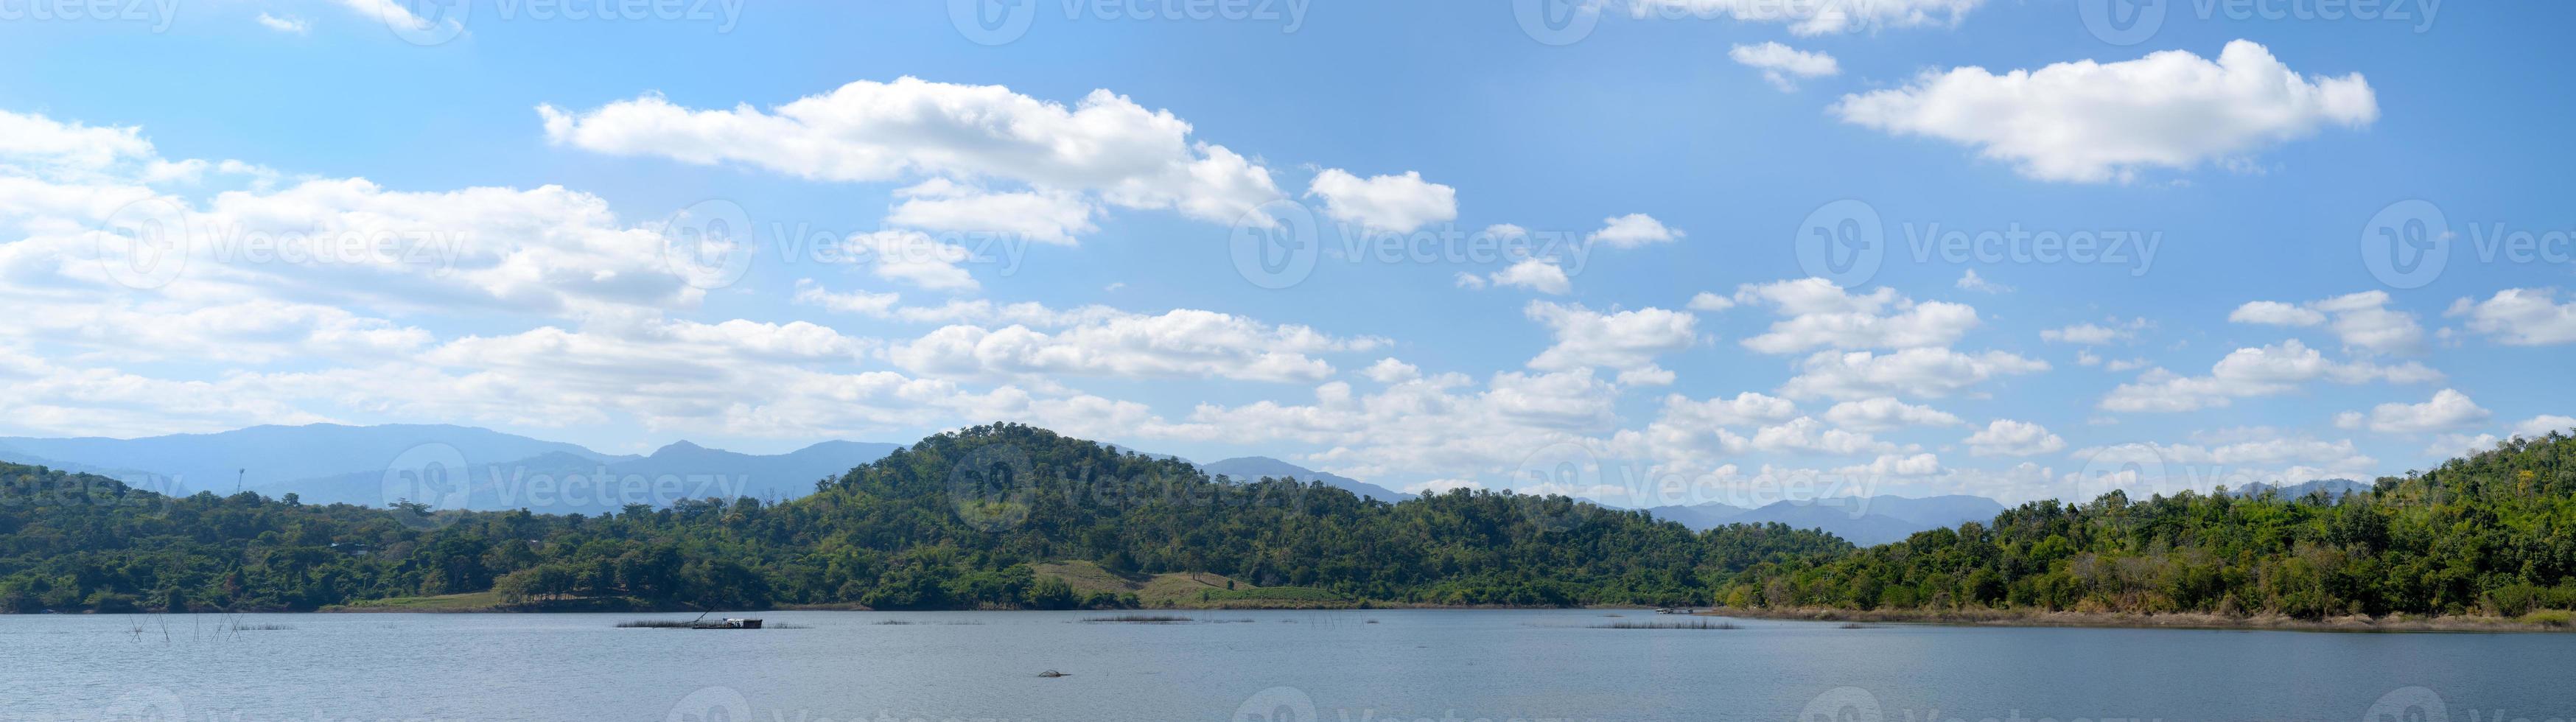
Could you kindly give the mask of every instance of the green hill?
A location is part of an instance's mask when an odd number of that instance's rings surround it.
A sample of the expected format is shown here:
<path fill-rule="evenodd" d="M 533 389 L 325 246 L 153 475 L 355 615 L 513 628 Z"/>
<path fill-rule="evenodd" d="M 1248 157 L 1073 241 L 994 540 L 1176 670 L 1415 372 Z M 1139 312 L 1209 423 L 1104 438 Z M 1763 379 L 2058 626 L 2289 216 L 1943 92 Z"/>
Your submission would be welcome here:
<path fill-rule="evenodd" d="M 2045 501 L 2007 510 L 1990 521 L 1916 533 L 1906 540 L 1835 558 L 1757 565 L 1724 584 L 1720 602 L 1742 608 L 1959 611 L 1996 610 L 2147 613 L 2270 614 L 2306 619 L 2354 615 L 2468 615 L 2565 619 L 2576 598 L 2576 441 L 2556 432 L 2543 439 L 2517 439 L 2429 471 L 2378 480 L 2364 491 L 2336 499 L 2322 493 L 2296 498 L 2189 493 L 2134 501 L 2116 492 L 2079 505 Z"/>
<path fill-rule="evenodd" d="M 1731 526 L 1695 533 L 1678 524 L 1569 500 L 1460 490 L 1396 504 L 1371 503 L 1331 486 L 1274 479 L 1217 483 L 1186 462 L 1142 456 L 1024 426 L 998 424 L 939 434 L 821 484 L 815 494 L 784 503 L 713 499 L 592 516 L 314 505 L 249 493 L 173 498 L 131 488 L 108 478 L 0 464 L 0 611 L 308 610 L 385 599 L 389 605 L 432 604 L 415 598 L 490 592 L 505 603 L 560 608 L 589 598 L 655 606 L 755 608 L 779 605 L 853 605 L 884 609 L 1065 608 L 1175 604 L 1288 606 L 1362 603 L 1542 605 L 1691 603 L 1755 564 L 1810 564 L 1851 550 L 1832 536 L 1772 526 Z M 1133 589 L 1062 571 L 1070 559 L 1088 564 Z"/>

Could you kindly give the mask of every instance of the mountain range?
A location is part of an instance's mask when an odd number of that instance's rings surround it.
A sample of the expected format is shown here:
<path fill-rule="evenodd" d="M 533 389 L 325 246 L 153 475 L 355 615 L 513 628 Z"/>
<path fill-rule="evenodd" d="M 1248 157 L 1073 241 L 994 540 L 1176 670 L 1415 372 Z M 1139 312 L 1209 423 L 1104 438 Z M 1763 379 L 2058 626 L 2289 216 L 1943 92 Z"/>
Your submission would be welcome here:
<path fill-rule="evenodd" d="M 1804 500 L 1784 500 L 1749 509 L 1720 503 L 1647 508 L 1656 518 L 1677 521 L 1697 531 L 1724 524 L 1779 522 L 1795 528 L 1821 529 L 1864 547 L 1901 540 L 1916 532 L 1937 528 L 1955 527 L 1964 522 L 1989 520 L 2006 507 L 1991 499 L 1966 495 L 1949 495 L 1920 498 L 1880 495 L 1868 497 L 1833 497 Z"/>
<path fill-rule="evenodd" d="M 682 499 L 750 497 L 777 501 L 812 493 L 815 483 L 892 453 L 899 444 L 829 440 L 781 455 L 746 454 L 677 441 L 646 455 L 606 455 L 581 446 L 459 425 L 304 426 L 260 426 L 225 432 L 125 439 L 0 437 L 0 460 L 99 474 L 170 493 L 253 491 L 277 499 L 291 493 L 307 504 L 346 503 L 378 507 L 400 500 L 479 510 L 526 508 L 547 513 L 601 513 L 636 502 L 661 507 Z M 1773 502 L 1753 509 L 1718 503 L 1647 508 L 1650 514 L 1702 531 L 1722 524 L 1779 522 L 1798 528 L 1821 529 L 1863 546 L 1902 540 L 1913 532 L 1991 518 L 2005 507 L 1988 498 L 1960 495 L 1917 498 L 1882 496 Z M 1206 473 L 1247 481 L 1268 477 L 1317 481 L 1391 504 L 1416 495 L 1268 457 L 1247 456 L 1197 465 Z M 2279 489 L 2285 497 L 2321 490 L 2336 496 L 2369 487 L 2349 480 L 2320 480 Z M 2250 496 L 2274 487 L 2254 483 L 2231 493 Z"/>

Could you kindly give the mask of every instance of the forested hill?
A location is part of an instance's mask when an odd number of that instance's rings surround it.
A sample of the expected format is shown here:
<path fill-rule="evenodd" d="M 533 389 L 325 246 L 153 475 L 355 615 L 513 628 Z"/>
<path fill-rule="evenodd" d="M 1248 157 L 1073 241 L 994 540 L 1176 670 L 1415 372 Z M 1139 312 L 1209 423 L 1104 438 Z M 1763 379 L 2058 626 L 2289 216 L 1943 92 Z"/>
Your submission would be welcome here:
<path fill-rule="evenodd" d="M 2006 511 L 1992 522 L 1931 531 L 1835 560 L 1766 566 L 1749 571 L 1720 595 L 1733 606 L 1920 610 L 1993 609 L 2277 614 L 2306 618 L 2359 614 L 2547 615 L 2562 623 L 2576 599 L 2576 440 L 2554 432 L 2541 440 L 2517 439 L 2427 472 L 2386 479 L 2337 503 L 2324 494 L 2294 498 L 2191 494 L 2135 500 L 2116 493 L 2079 505 L 2042 501 Z"/>
<path fill-rule="evenodd" d="M 1208 572 L 1256 585 L 1310 588 L 1335 598 L 1393 603 L 1549 605 L 1704 603 L 1757 567 L 1814 569 L 1853 550 L 1834 537 L 1780 526 L 1727 526 L 1696 534 L 1679 524 L 1564 499 L 1459 490 L 1391 505 L 1320 484 L 1212 479 L 1185 462 L 1126 453 L 1032 427 L 997 424 L 938 435 L 821 484 L 811 496 L 773 505 L 750 499 L 706 500 L 592 516 L 306 504 L 249 493 L 170 498 L 95 476 L 0 463 L 0 611 L 304 610 L 365 600 L 494 591 L 502 598 L 556 606 L 585 601 L 737 608 L 793 604 L 854 604 L 886 609 L 1107 607 L 1136 604 L 1135 596 L 1080 591 L 1033 568 L 1089 561 L 1113 573 Z"/>

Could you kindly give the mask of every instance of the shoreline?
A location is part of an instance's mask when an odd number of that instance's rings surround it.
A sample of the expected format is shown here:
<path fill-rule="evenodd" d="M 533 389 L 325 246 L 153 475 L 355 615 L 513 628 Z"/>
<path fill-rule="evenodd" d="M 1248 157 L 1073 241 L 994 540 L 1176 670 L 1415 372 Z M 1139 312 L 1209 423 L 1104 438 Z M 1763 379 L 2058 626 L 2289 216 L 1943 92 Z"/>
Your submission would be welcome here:
<path fill-rule="evenodd" d="M 2165 629 L 2379 633 L 2476 632 L 2503 633 L 2561 633 L 2576 631 L 2575 627 L 2529 622 L 2507 617 L 2390 615 L 2377 618 L 2359 615 L 2307 620 L 2272 614 L 2237 616 L 2201 613 L 2137 613 L 2013 610 L 1861 610 L 1815 607 L 1782 609 L 1715 607 L 1694 615 L 1788 621 L 1908 624 L 1974 627 Z"/>

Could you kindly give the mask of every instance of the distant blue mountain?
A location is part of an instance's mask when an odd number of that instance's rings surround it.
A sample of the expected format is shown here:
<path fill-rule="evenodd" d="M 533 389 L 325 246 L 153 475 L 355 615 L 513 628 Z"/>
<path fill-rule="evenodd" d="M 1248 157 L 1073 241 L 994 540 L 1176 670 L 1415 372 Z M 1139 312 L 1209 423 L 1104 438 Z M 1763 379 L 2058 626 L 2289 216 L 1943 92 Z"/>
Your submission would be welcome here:
<path fill-rule="evenodd" d="M 205 490 L 228 495 L 239 485 L 244 488 L 365 470 L 381 470 L 398 457 L 422 445 L 444 444 L 471 461 L 505 461 L 559 452 L 598 461 L 628 458 L 604 455 L 573 444 L 546 441 L 478 428 L 447 425 L 399 425 L 355 426 L 318 424 L 302 426 L 258 426 L 218 433 L 169 435 L 131 439 L 0 437 L 0 447 L 73 470 L 104 469 L 166 478 L 161 488 L 186 493 Z"/>
<path fill-rule="evenodd" d="M 854 467 L 886 457 L 899 445 L 831 440 L 781 455 L 756 455 L 709 448 L 682 440 L 642 457 L 623 457 L 607 461 L 558 452 L 503 462 L 472 462 L 467 464 L 463 508 L 480 510 L 527 509 L 547 513 L 599 513 L 616 511 L 633 502 L 662 507 L 682 499 L 747 497 L 780 501 L 812 493 L 818 480 L 837 478 Z M 264 485 L 253 490 L 274 498 L 293 492 L 306 504 L 348 503 L 382 507 L 396 496 L 446 506 L 456 506 L 453 496 L 424 500 L 406 495 L 417 490 L 399 479 L 389 489 L 386 472 L 380 469 Z"/>
<path fill-rule="evenodd" d="M 305 503 L 381 506 L 398 498 L 434 503 L 458 497 L 419 493 L 400 473 L 435 461 L 443 472 L 460 473 L 445 466 L 461 465 L 464 507 L 478 510 L 528 508 L 557 513 L 615 511 L 631 500 L 660 506 L 681 498 L 745 496 L 781 500 L 811 493 L 816 482 L 886 456 L 899 445 L 831 440 L 780 455 L 743 454 L 678 441 L 647 456 L 602 454 L 574 444 L 546 441 L 478 428 L 442 425 L 316 426 L 260 426 L 228 432 L 129 439 L 0 437 L 0 460 L 107 475 L 182 494 L 204 491 L 232 494 L 239 469 L 242 489 L 273 497 L 294 493 Z M 602 478 L 616 481 L 610 494 L 598 493 Z"/>
<path fill-rule="evenodd" d="M 1303 481 L 1318 481 L 1346 490 L 1363 497 L 1392 503 L 1415 498 L 1415 495 L 1391 490 L 1376 485 L 1329 473 L 1316 471 L 1270 457 L 1239 457 L 1200 465 L 1202 470 L 1212 475 L 1225 475 L 1237 481 L 1253 481 L 1264 477 L 1277 478 L 1291 478 Z"/>
<path fill-rule="evenodd" d="M 1670 506 L 1647 509 L 1658 518 L 1677 521 L 1697 531 L 1730 523 L 1782 523 L 1794 528 L 1822 530 L 1864 547 L 1902 540 L 1916 532 L 1957 526 L 1968 521 L 1988 522 L 2005 508 L 1997 501 L 1977 496 L 1953 495 L 1918 498 L 1882 495 L 1871 497 L 1834 497 L 1802 501 L 1780 501 L 1749 510 L 1718 503 L 1689 506 Z"/>

